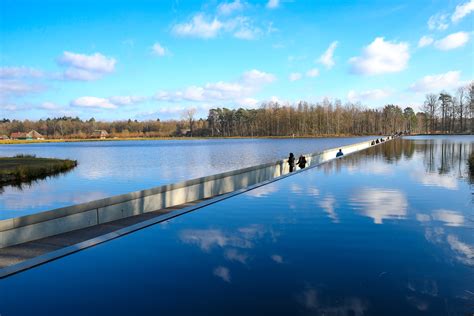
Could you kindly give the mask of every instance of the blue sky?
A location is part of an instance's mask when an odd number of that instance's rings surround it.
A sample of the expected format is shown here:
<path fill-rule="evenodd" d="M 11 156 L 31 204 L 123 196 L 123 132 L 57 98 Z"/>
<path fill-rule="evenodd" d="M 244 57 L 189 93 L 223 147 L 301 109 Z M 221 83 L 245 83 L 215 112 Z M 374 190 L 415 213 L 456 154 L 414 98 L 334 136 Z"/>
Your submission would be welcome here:
<path fill-rule="evenodd" d="M 195 108 L 199 116 L 205 116 L 210 107 L 258 107 L 262 102 L 274 100 L 292 103 L 302 100 L 318 103 L 325 98 L 362 103 L 369 107 L 379 107 L 390 103 L 419 108 L 427 92 L 452 91 L 474 79 L 474 49 L 473 42 L 474 0 L 390 1 L 271 0 L 259 1 L 230 0 L 224 1 L 117 1 L 47 1 L 1 0 L 0 7 L 0 117 L 30 119 L 67 115 L 106 120 L 133 119 L 179 118 L 186 109 Z"/>

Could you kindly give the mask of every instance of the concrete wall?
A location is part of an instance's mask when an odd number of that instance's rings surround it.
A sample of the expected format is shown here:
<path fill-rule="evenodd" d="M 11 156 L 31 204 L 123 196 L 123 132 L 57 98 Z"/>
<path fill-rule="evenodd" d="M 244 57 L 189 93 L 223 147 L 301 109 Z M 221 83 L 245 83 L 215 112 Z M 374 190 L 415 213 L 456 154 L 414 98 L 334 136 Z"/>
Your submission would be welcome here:
<path fill-rule="evenodd" d="M 289 166 L 286 159 L 279 161 L 195 179 L 175 184 L 160 186 L 147 190 L 139 191 L 53 210 L 6 220 L 0 221 L 0 248 L 67 232 L 100 224 L 123 218 L 178 205 L 231 192 L 256 184 L 276 178 L 289 173 Z M 335 158 L 337 151 L 341 148 L 345 155 L 371 147 L 371 140 L 360 143 L 327 150 L 317 153 L 306 155 L 308 167 L 320 164 Z"/>

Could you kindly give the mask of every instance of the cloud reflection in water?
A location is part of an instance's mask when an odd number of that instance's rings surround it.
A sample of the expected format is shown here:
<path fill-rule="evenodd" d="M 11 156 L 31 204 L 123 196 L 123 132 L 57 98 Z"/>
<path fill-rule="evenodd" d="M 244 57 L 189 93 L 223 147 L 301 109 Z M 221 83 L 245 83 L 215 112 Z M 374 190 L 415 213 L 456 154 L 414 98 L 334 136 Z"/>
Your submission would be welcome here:
<path fill-rule="evenodd" d="M 382 224 L 384 219 L 396 219 L 394 218 L 402 219 L 406 217 L 408 204 L 405 194 L 400 191 L 395 189 L 373 188 L 363 188 L 350 197 L 351 202 L 355 204 L 356 208 L 360 209 L 360 214 L 373 218 L 375 224 Z"/>

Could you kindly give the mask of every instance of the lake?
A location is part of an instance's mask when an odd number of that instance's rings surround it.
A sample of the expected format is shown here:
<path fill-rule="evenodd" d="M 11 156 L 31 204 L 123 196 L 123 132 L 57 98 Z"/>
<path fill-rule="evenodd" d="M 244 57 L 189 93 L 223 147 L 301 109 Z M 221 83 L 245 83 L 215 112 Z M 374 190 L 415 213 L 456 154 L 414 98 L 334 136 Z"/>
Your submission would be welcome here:
<path fill-rule="evenodd" d="M 57 143 L 47 143 L 12 145 L 0 145 L 0 156 L 13 156 L 17 154 L 34 154 L 39 157 L 68 158 L 78 160 L 79 165 L 70 172 L 33 183 L 31 186 L 25 185 L 20 188 L 11 186 L 0 188 L 0 220 L 90 201 L 124 193 L 146 189 L 165 184 L 173 183 L 209 175 L 274 161 L 288 156 L 290 150 L 296 154 L 311 153 L 375 138 L 371 137 L 331 138 L 276 139 L 226 139 L 204 140 L 160 140 Z"/>
<path fill-rule="evenodd" d="M 470 315 L 474 309 L 474 238 L 473 179 L 468 177 L 466 159 L 474 149 L 474 137 L 440 137 L 436 136 L 399 139 L 290 176 L 283 179 L 136 232 L 15 275 L 0 281 L 0 313 L 7 315 L 92 315 L 96 314 L 131 315 L 419 315 Z"/>

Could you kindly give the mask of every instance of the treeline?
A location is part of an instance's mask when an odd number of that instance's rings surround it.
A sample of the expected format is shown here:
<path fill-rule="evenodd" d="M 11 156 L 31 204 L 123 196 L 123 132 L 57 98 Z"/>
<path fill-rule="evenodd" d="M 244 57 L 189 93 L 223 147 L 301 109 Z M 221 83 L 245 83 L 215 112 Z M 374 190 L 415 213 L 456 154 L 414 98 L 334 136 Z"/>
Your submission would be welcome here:
<path fill-rule="evenodd" d="M 49 138 L 90 138 L 95 130 L 106 130 L 110 137 L 163 137 L 186 136 L 213 137 L 230 137 L 247 136 L 251 137 L 276 136 L 322 136 L 391 134 L 404 131 L 412 133 L 469 133 L 474 131 L 474 83 L 468 86 L 458 89 L 454 96 L 442 91 L 440 94 L 428 94 L 421 111 L 417 113 L 409 106 L 403 108 L 397 105 L 387 105 L 380 109 L 370 109 L 359 104 L 349 103 L 343 104 L 339 99 L 332 102 L 327 99 L 320 103 L 300 102 L 292 105 L 275 102 L 263 103 L 259 109 L 239 109 L 217 108 L 210 109 L 207 118 L 196 119 L 194 110 L 187 110 L 180 120 L 148 120 L 144 121 L 130 120 L 107 122 L 100 122 L 92 118 L 88 120 L 69 117 L 63 117 L 34 121 L 26 120 L 22 121 L 5 119 L 0 122 L 0 135 L 9 135 L 13 132 L 27 132 L 34 130 Z"/>
<path fill-rule="evenodd" d="M 460 87 L 454 95 L 444 92 L 444 91 L 438 94 L 427 94 L 422 109 L 425 116 L 424 127 L 426 132 L 460 133 L 467 132 L 473 132 L 474 130 L 473 122 L 474 118 L 474 83 L 470 83 L 467 87 Z"/>

